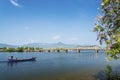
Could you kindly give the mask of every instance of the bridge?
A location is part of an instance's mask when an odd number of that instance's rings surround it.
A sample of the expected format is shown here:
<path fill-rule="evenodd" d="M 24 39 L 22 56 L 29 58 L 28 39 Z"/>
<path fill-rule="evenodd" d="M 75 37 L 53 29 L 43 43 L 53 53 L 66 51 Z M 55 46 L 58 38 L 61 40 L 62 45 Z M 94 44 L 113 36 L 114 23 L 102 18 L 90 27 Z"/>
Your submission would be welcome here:
<path fill-rule="evenodd" d="M 97 46 L 90 46 L 86 47 L 82 47 L 70 48 L 45 48 L 39 51 L 40 52 L 62 52 L 60 51 L 67 53 L 71 51 L 76 51 L 74 52 L 80 53 L 81 50 L 95 50 L 96 54 L 97 52 L 98 54 L 99 50 L 104 50 L 104 49 Z"/>

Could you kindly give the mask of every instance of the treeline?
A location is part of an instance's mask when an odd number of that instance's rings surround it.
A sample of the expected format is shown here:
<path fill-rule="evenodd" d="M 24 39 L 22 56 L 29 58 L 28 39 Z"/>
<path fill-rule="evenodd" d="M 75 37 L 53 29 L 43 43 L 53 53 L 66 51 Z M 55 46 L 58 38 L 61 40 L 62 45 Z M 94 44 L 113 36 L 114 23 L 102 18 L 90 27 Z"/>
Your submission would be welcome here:
<path fill-rule="evenodd" d="M 5 48 L 0 48 L 0 51 L 3 52 L 40 52 L 44 49 L 43 48 L 39 48 L 29 47 L 21 47 L 13 48 L 3 47 Z"/>

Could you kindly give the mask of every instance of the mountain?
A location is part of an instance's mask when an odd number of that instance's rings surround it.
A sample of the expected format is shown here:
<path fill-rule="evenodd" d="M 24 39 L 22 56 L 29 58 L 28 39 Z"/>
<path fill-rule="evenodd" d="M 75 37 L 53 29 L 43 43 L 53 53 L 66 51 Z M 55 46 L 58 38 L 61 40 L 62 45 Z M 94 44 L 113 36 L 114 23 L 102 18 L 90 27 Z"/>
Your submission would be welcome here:
<path fill-rule="evenodd" d="M 61 42 L 57 42 L 59 43 L 33 43 L 22 45 L 21 46 L 26 47 L 30 46 L 28 47 L 34 47 L 47 48 L 69 48 L 76 47 L 76 45 L 65 44 Z"/>
<path fill-rule="evenodd" d="M 21 45 L 17 45 L 17 46 L 13 45 L 5 44 L 0 43 L 0 48 L 6 47 L 15 48 L 20 47 L 18 46 L 24 47 L 33 47 L 46 48 L 71 48 L 80 47 L 84 47 L 88 46 L 86 47 L 91 46 L 97 46 L 95 45 L 77 45 L 71 44 L 67 44 L 60 42 L 56 43 L 32 43 Z"/>
<path fill-rule="evenodd" d="M 7 47 L 14 48 L 18 47 L 17 46 L 6 44 L 0 43 L 0 48 Z"/>

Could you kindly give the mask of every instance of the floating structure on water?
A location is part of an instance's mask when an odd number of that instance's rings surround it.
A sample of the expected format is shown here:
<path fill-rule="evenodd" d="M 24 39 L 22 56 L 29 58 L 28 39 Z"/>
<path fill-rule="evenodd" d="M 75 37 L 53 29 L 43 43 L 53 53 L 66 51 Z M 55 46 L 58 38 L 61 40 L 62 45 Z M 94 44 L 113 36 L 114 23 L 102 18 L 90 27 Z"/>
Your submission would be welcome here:
<path fill-rule="evenodd" d="M 20 59 L 15 58 L 17 59 L 8 59 L 8 62 L 11 63 L 16 62 L 20 62 L 31 61 L 35 61 L 36 59 L 36 57 L 32 57 L 32 58 Z"/>

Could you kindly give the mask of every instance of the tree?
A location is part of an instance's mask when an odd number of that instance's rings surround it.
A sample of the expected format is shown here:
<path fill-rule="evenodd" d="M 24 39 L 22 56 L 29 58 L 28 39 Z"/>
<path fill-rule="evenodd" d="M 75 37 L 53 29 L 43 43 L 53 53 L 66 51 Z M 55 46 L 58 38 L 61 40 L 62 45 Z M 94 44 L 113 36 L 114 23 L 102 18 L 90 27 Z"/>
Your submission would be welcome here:
<path fill-rule="evenodd" d="M 15 50 L 18 52 L 24 52 L 24 47 L 19 47 Z"/>
<path fill-rule="evenodd" d="M 101 9 L 101 13 L 100 16 L 97 17 L 97 21 L 95 25 L 94 31 L 97 32 L 98 38 L 97 36 L 97 40 L 99 40 L 100 44 L 104 44 L 102 43 L 106 44 L 106 52 L 108 56 L 109 54 L 109 58 L 113 58 L 117 59 L 118 58 L 117 54 L 118 55 L 119 52 L 120 54 L 120 0 L 102 0 L 101 6 L 100 11 Z"/>
<path fill-rule="evenodd" d="M 14 48 L 7 48 L 6 47 L 5 52 L 16 52 L 16 49 Z"/>

